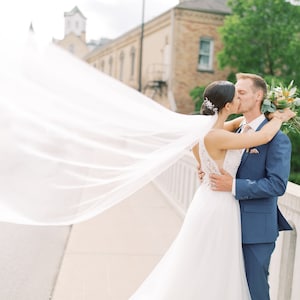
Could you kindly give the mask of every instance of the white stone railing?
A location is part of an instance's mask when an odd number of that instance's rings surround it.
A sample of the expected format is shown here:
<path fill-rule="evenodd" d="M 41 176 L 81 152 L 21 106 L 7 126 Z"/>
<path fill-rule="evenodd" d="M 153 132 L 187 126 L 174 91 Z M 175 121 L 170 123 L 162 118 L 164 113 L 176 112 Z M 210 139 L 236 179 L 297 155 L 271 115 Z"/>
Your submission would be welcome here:
<path fill-rule="evenodd" d="M 270 292 L 272 300 L 300 300 L 300 239 L 297 238 L 297 233 L 300 232 L 300 186 L 289 182 L 285 195 L 279 198 L 279 205 L 282 212 L 294 229 L 293 231 L 285 232 L 281 232 L 271 261 L 269 283 L 270 281 Z M 182 159 L 159 176 L 154 182 L 182 217 L 184 217 L 186 211 L 191 201 L 199 183 L 196 170 L 196 161 L 189 152 Z"/>
<path fill-rule="evenodd" d="M 287 219 L 294 230 L 292 231 L 281 233 L 279 238 L 277 241 L 276 249 L 273 255 L 270 270 L 270 280 L 272 300 L 296 300 L 300 299 L 300 240 L 298 237 L 298 232 L 300 232 L 300 186 L 289 182 L 285 195 L 279 199 L 279 205 L 282 212 Z"/>

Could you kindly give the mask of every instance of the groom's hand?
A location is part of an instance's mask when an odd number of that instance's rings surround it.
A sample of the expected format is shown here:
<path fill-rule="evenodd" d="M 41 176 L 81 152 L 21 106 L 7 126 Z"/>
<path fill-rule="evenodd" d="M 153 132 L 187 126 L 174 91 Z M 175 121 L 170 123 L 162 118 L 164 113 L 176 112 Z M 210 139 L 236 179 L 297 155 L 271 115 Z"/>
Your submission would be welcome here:
<path fill-rule="evenodd" d="M 223 169 L 220 169 L 220 173 L 222 174 L 216 174 L 214 173 L 210 174 L 210 181 L 211 189 L 215 191 L 232 191 L 233 178 L 228 172 Z"/>

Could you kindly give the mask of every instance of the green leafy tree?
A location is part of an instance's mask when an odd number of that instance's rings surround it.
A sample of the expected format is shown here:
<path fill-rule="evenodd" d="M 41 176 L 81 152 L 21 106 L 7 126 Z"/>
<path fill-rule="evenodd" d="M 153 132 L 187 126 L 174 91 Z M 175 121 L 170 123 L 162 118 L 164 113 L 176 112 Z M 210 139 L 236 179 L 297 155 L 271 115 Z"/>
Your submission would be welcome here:
<path fill-rule="evenodd" d="M 190 95 L 194 103 L 194 112 L 195 114 L 199 114 L 201 109 L 201 107 L 203 103 L 203 93 L 205 89 L 205 86 L 198 86 L 196 87 L 190 91 Z"/>
<path fill-rule="evenodd" d="M 228 78 L 234 78 L 234 74 L 238 72 L 244 72 L 260 74 L 269 84 L 273 81 L 287 84 L 293 79 L 296 85 L 300 86 L 300 61 L 299 57 L 300 49 L 300 6 L 294 6 L 284 0 L 228 0 L 228 4 L 232 10 L 232 14 L 225 19 L 224 26 L 220 28 L 220 32 L 224 46 L 222 51 L 218 55 L 219 64 L 221 68 L 230 67 L 232 71 Z M 300 138 L 299 134 L 293 134 L 289 134 L 292 144 L 292 151 L 291 172 L 290 181 L 300 184 L 300 158 L 298 154 L 300 147 Z"/>
<path fill-rule="evenodd" d="M 292 144 L 292 148 L 291 167 L 291 171 L 289 180 L 295 183 L 300 184 L 300 160 L 299 156 L 300 142 L 300 138 L 299 134 L 295 133 L 290 133 L 289 136 L 291 140 Z"/>
<path fill-rule="evenodd" d="M 280 77 L 286 84 L 293 79 L 300 84 L 300 60 L 298 59 L 300 51 L 300 6 L 293 6 L 284 0 L 229 0 L 228 3 L 232 10 L 232 14 L 225 19 L 224 26 L 220 28 L 220 32 L 224 46 L 223 50 L 218 54 L 219 63 L 222 68 L 228 66 L 235 72 L 246 72 L 259 74 L 264 77 L 268 76 L 275 76 Z"/>

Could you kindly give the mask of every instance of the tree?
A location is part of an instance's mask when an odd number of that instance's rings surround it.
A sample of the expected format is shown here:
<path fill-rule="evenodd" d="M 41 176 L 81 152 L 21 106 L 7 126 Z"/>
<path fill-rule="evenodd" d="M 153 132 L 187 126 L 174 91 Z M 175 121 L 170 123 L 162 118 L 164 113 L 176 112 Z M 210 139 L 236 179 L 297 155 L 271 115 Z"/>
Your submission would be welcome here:
<path fill-rule="evenodd" d="M 194 114 L 200 114 L 202 103 L 203 105 L 203 93 L 205 89 L 205 86 L 198 86 L 196 87 L 190 91 L 190 95 L 194 103 L 195 108 L 194 109 Z"/>
<path fill-rule="evenodd" d="M 299 57 L 300 49 L 300 6 L 294 6 L 284 0 L 229 0 L 228 3 L 232 10 L 232 14 L 225 19 L 224 27 L 220 28 L 220 32 L 224 46 L 223 50 L 218 54 L 219 63 L 221 68 L 228 66 L 235 72 L 247 72 L 259 74 L 266 78 L 266 76 L 276 76 L 281 78 L 285 83 L 289 83 L 293 79 L 300 84 L 300 61 Z"/>
<path fill-rule="evenodd" d="M 219 63 L 221 68 L 228 66 L 232 69 L 232 73 L 229 77 L 238 72 L 246 72 L 259 74 L 264 77 L 269 84 L 274 80 L 287 84 L 293 79 L 296 85 L 300 86 L 300 61 L 299 57 L 300 49 L 300 6 L 294 6 L 284 0 L 229 0 L 228 3 L 232 10 L 232 14 L 225 19 L 224 26 L 220 28 L 220 32 L 224 47 L 222 51 L 218 54 Z M 298 154 L 300 143 L 300 138 L 299 134 L 290 134 L 293 147 L 291 170 L 291 175 L 290 180 L 296 183 L 300 184 L 300 160 Z"/>
<path fill-rule="evenodd" d="M 295 133 L 290 133 L 289 136 L 291 140 L 292 144 L 292 148 L 291 167 L 291 171 L 289 180 L 300 185 L 300 162 L 299 155 L 300 143 L 300 139 L 299 134 Z"/>

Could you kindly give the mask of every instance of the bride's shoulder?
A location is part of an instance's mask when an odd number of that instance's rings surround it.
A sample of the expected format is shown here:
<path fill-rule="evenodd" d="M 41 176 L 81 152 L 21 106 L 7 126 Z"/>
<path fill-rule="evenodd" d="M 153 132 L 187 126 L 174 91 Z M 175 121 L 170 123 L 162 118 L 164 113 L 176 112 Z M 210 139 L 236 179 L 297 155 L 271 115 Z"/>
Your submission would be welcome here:
<path fill-rule="evenodd" d="M 225 129 L 217 128 L 212 128 L 214 129 L 210 129 L 204 137 L 204 141 L 206 145 L 212 145 L 216 148 L 218 144 L 223 143 L 223 141 L 227 141 L 231 140 L 234 133 L 230 132 Z"/>
<path fill-rule="evenodd" d="M 226 130 L 221 128 L 213 128 L 209 130 L 204 137 L 204 139 L 209 138 L 215 138 L 217 136 L 227 134 L 225 133 L 229 131 Z"/>

